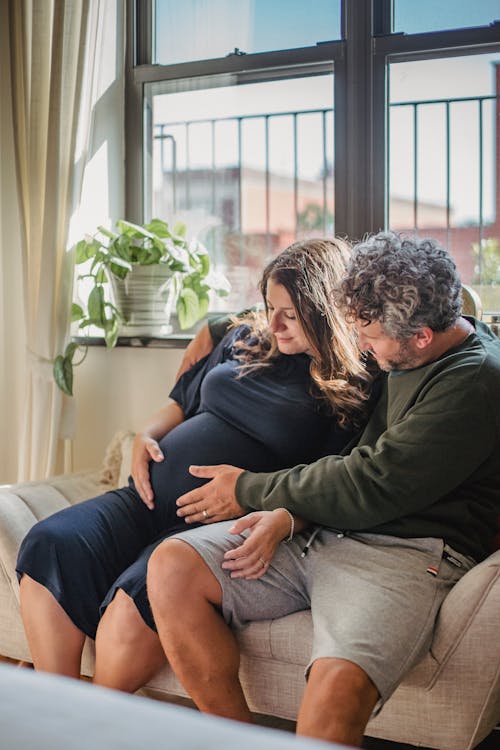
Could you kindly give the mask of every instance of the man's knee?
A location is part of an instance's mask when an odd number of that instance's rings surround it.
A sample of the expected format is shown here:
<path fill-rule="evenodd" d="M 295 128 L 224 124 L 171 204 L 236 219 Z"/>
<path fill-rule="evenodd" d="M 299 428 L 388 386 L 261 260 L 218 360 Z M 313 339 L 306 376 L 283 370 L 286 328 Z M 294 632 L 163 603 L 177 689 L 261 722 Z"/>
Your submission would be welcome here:
<path fill-rule="evenodd" d="M 220 598 L 220 588 L 216 579 L 199 554 L 188 544 L 178 539 L 167 539 L 155 549 L 150 558 L 148 565 L 147 581 L 148 595 L 152 604 L 161 599 L 168 599 L 172 601 L 178 601 L 185 606 L 187 598 L 202 596 L 212 601 Z"/>
<path fill-rule="evenodd" d="M 366 672 L 357 664 L 346 659 L 336 658 L 319 658 L 311 666 L 308 682 L 311 689 L 325 690 L 337 701 L 341 700 L 341 695 L 354 704 L 358 701 L 362 706 L 375 705 L 379 697 L 378 690 Z"/>

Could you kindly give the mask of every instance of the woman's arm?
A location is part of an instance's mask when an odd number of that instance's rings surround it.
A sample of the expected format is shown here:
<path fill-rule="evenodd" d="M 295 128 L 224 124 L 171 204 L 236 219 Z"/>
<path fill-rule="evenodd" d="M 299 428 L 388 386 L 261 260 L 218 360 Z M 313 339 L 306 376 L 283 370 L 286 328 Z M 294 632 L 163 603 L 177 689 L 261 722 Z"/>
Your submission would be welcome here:
<path fill-rule="evenodd" d="M 184 421 L 184 412 L 179 404 L 173 402 L 166 405 L 150 418 L 143 428 L 136 434 L 133 444 L 132 452 L 131 473 L 139 496 L 149 509 L 154 509 L 154 497 L 150 480 L 149 465 L 150 461 L 160 462 L 164 460 L 164 456 L 157 441 Z"/>
<path fill-rule="evenodd" d="M 208 324 L 205 324 L 190 342 L 186 348 L 178 371 L 176 375 L 176 381 L 188 370 L 201 359 L 212 351 L 214 347 L 214 343 L 210 329 Z"/>
<path fill-rule="evenodd" d="M 308 522 L 296 516 L 292 516 L 285 508 L 279 508 L 272 511 L 259 511 L 251 513 L 238 519 L 230 529 L 231 533 L 239 534 L 248 529 L 250 534 L 240 546 L 225 553 L 222 567 L 230 572 L 232 578 L 256 579 L 265 574 L 280 542 L 290 538 L 292 534 L 301 532 L 308 526 Z"/>
<path fill-rule="evenodd" d="M 228 331 L 232 320 L 231 316 L 225 314 L 211 319 L 207 323 L 203 325 L 190 342 L 186 348 L 178 371 L 176 376 L 176 380 L 201 359 L 211 353 L 214 348 L 224 337 Z M 243 318 L 250 310 L 244 310 L 235 316 Z"/>

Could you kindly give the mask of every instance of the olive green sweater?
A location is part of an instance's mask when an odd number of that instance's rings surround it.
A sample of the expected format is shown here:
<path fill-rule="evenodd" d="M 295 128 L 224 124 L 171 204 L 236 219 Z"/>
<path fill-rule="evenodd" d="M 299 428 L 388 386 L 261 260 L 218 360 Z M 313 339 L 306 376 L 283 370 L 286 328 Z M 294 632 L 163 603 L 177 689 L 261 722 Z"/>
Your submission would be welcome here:
<path fill-rule="evenodd" d="M 489 554 L 500 508 L 500 342 L 484 324 L 469 317 L 476 329 L 461 345 L 448 351 L 440 359 L 416 369 L 390 373 L 380 399 L 357 443 L 348 455 L 325 457 L 311 464 L 271 473 L 245 472 L 239 477 L 236 488 L 237 501 L 247 510 L 283 507 L 311 522 L 344 531 L 362 531 L 402 537 L 441 537 L 456 550 L 480 560 Z"/>

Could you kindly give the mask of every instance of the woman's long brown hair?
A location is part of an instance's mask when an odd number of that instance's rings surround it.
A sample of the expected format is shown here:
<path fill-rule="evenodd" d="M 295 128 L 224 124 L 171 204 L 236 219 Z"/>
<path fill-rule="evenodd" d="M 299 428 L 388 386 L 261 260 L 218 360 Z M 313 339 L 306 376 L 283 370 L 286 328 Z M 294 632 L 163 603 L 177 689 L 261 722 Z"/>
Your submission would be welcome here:
<path fill-rule="evenodd" d="M 267 286 L 270 279 L 284 287 L 290 296 L 312 353 L 310 369 L 312 379 L 319 395 L 328 402 L 340 425 L 357 424 L 364 410 L 370 378 L 361 359 L 354 330 L 335 305 L 333 293 L 345 274 L 346 267 L 350 257 L 350 246 L 345 240 L 337 239 L 312 239 L 294 243 L 270 262 L 264 270 L 260 285 L 267 313 Z M 267 322 L 263 315 L 253 314 L 244 319 L 254 334 L 249 343 L 242 343 L 240 358 L 243 363 L 241 375 L 269 365 L 280 354 L 275 338 L 267 326 Z"/>

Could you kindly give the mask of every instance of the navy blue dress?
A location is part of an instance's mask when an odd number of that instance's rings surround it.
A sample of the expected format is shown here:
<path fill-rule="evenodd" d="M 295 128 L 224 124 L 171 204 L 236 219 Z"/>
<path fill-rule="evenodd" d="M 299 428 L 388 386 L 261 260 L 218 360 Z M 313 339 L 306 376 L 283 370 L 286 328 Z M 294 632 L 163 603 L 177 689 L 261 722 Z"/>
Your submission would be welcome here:
<path fill-rule="evenodd" d="M 186 528 L 185 521 L 177 516 L 175 501 L 181 495 L 207 481 L 189 475 L 189 464 L 208 465 L 226 463 L 253 471 L 272 471 L 312 461 L 323 453 L 322 449 L 333 430 L 339 449 L 352 436 L 342 430 L 338 435 L 332 419 L 326 415 L 320 401 L 310 394 L 309 358 L 305 355 L 281 355 L 272 365 L 238 378 L 239 363 L 235 358 L 236 344 L 247 331 L 240 326 L 228 334 L 209 356 L 196 365 L 178 381 L 170 395 L 183 409 L 186 420 L 158 441 L 166 459 L 160 463 L 150 462 L 150 474 L 155 500 L 154 510 L 149 510 L 141 500 L 130 477 L 128 486 L 67 508 L 37 523 L 22 542 L 16 568 L 19 579 L 25 573 L 48 589 L 80 630 L 94 639 L 100 617 L 119 587 L 133 598 L 144 621 L 155 629 L 146 591 L 147 562 L 154 548 L 165 538 Z"/>

